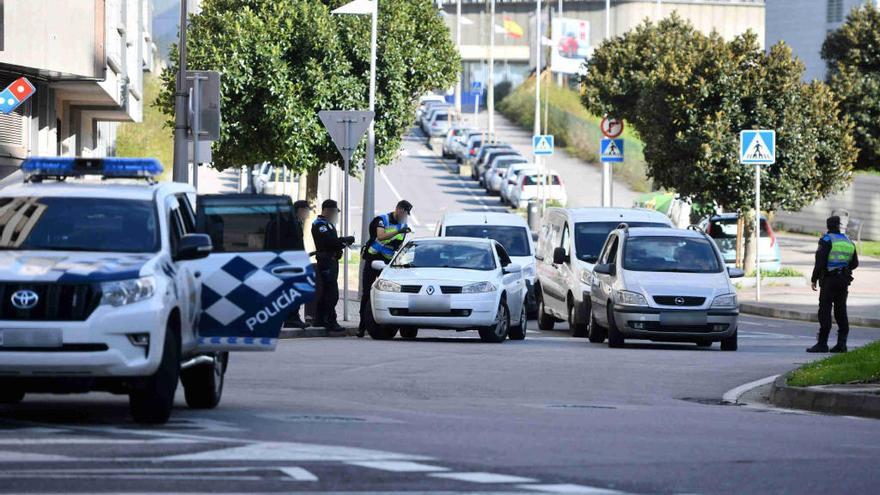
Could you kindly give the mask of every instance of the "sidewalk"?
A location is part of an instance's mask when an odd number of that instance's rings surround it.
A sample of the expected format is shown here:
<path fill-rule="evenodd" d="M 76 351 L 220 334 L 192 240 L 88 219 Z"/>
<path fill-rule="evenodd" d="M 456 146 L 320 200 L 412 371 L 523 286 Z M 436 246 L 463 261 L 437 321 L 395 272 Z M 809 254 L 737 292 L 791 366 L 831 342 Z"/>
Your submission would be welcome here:
<path fill-rule="evenodd" d="M 284 327 L 280 336 L 281 339 L 288 339 L 312 337 L 340 337 L 355 336 L 360 322 L 359 314 L 360 308 L 360 302 L 358 299 L 357 291 L 349 291 L 348 310 L 349 321 L 343 320 L 343 300 L 341 297 L 336 307 L 338 323 L 345 328 L 345 332 L 329 332 L 323 328 L 310 327 L 303 329 Z"/>
<path fill-rule="evenodd" d="M 804 287 L 783 287 L 761 286 L 761 301 L 756 301 L 754 288 L 738 290 L 741 312 L 771 317 L 817 322 L 818 300 L 818 292 L 813 292 L 808 284 Z M 860 265 L 854 272 L 854 281 L 850 288 L 848 302 L 848 312 L 850 325 L 857 326 L 880 327 L 880 260 L 864 256 L 860 258 Z M 782 266 L 793 268 L 801 272 L 808 281 L 811 275 L 818 239 L 813 236 L 790 234 L 776 235 L 782 250 Z"/>

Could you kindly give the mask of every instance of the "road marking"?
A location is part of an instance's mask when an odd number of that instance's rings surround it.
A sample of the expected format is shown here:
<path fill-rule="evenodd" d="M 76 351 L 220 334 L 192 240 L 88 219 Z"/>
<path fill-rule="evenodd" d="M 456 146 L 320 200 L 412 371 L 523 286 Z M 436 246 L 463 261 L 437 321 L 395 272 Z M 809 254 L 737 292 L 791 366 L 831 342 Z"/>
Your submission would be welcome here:
<path fill-rule="evenodd" d="M 318 481 L 318 477 L 306 470 L 302 468 L 298 467 L 286 467 L 284 468 L 279 468 L 279 472 L 280 471 L 289 477 L 297 481 L 307 481 L 311 482 Z"/>
<path fill-rule="evenodd" d="M 380 169 L 379 173 L 393 193 L 398 200 L 398 201 L 403 200 L 402 196 L 392 183 L 385 173 L 384 170 Z M 415 226 L 421 226 L 421 224 L 417 218 L 414 214 L 410 213 L 409 216 Z"/>
<path fill-rule="evenodd" d="M 318 481 L 317 477 L 309 471 L 299 467 L 250 466 L 248 467 L 203 467 L 181 468 L 84 468 L 62 469 L 34 469 L 18 470 L 14 473 L 0 473 L 0 477 L 18 475 L 24 477 L 42 477 L 47 475 L 55 478 L 72 477 L 78 478 L 91 477 L 126 477 L 152 478 L 159 475 L 176 475 L 191 478 L 198 474 L 215 473 L 225 474 L 234 473 L 243 473 L 255 471 L 278 471 L 296 481 Z M 219 479 L 214 475 L 197 477 L 204 479 Z M 227 476 L 222 479 L 242 479 L 242 476 Z M 248 475 L 247 479 L 254 478 Z"/>
<path fill-rule="evenodd" d="M 358 462 L 347 462 L 346 464 L 374 469 L 382 470 L 392 472 L 434 472 L 449 471 L 449 469 L 444 467 L 406 461 L 360 461 Z"/>
<path fill-rule="evenodd" d="M 187 444 L 196 443 L 195 441 L 187 439 L 179 439 L 165 438 L 153 440 L 133 439 L 119 439 L 95 437 L 89 438 L 45 438 L 41 439 L 17 438 L 0 438 L 0 445 L 25 445 L 29 446 L 38 445 L 72 445 L 95 444 L 119 445 L 142 444 Z"/>
<path fill-rule="evenodd" d="M 733 404 L 737 404 L 740 397 L 745 393 L 750 390 L 773 382 L 779 375 L 778 374 L 747 383 L 730 390 L 723 395 L 722 403 Z"/>
<path fill-rule="evenodd" d="M 160 457 L 161 461 L 274 461 L 278 462 L 323 461 L 369 461 L 392 460 L 429 460 L 430 458 L 418 456 L 373 450 L 326 445 L 285 442 L 259 442 L 242 446 L 218 449 L 194 453 L 182 454 Z"/>
<path fill-rule="evenodd" d="M 61 455 L 47 454 L 31 453 L 12 451 L 0 451 L 0 462 L 11 462 L 15 463 L 24 462 L 46 462 L 69 461 L 76 460 L 73 458 Z"/>
<path fill-rule="evenodd" d="M 463 187 L 473 199 L 477 200 L 484 210 L 490 211 L 490 207 L 486 204 L 481 196 L 477 196 L 464 180 L 463 180 L 459 174 L 453 172 L 446 162 L 441 159 L 435 157 L 437 162 L 443 165 L 452 176 L 456 178 L 464 187 Z"/>
<path fill-rule="evenodd" d="M 550 484 L 546 485 L 519 485 L 517 488 L 547 493 L 564 494 L 591 495 L 624 495 L 625 492 L 609 489 L 572 484 Z"/>
<path fill-rule="evenodd" d="M 495 484 L 496 483 L 528 483 L 538 481 L 534 479 L 486 472 L 454 472 L 452 473 L 439 473 L 429 474 L 429 476 L 440 478 L 477 483 Z"/>

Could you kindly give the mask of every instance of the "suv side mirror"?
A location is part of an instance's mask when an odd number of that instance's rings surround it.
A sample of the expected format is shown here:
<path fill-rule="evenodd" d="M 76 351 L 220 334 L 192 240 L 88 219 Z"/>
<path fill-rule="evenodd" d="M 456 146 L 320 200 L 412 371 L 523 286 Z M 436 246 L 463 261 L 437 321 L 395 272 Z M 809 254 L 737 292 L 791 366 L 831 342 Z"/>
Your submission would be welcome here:
<path fill-rule="evenodd" d="M 522 270 L 522 266 L 516 263 L 510 263 L 502 269 L 503 273 L 505 274 L 509 274 L 520 273 Z"/>
<path fill-rule="evenodd" d="M 609 275 L 614 276 L 616 272 L 615 265 L 613 264 L 608 264 L 603 263 L 603 264 L 596 264 L 593 270 L 595 273 Z"/>
<path fill-rule="evenodd" d="M 210 236 L 206 234 L 193 233 L 184 235 L 179 239 L 177 248 L 173 257 L 175 261 L 193 260 L 205 258 L 212 252 L 213 248 Z"/>
<path fill-rule="evenodd" d="M 553 264 L 562 264 L 568 261 L 568 257 L 566 253 L 564 248 L 560 247 L 556 247 L 553 252 Z"/>
<path fill-rule="evenodd" d="M 385 262 L 381 260 L 373 260 L 370 265 L 372 269 L 379 271 L 384 270 L 387 266 Z"/>
<path fill-rule="evenodd" d="M 729 267 L 728 269 L 727 267 L 728 274 L 730 278 L 741 278 L 745 276 L 745 273 L 743 269 L 733 267 Z"/>

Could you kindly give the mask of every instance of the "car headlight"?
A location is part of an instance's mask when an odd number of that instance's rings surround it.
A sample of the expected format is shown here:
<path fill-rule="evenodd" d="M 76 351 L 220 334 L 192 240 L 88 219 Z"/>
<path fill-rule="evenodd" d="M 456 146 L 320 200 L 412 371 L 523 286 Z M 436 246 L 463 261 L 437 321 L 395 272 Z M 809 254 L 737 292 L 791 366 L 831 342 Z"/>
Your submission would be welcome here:
<path fill-rule="evenodd" d="M 114 306 L 121 306 L 133 303 L 147 299 L 153 296 L 155 292 L 155 281 L 154 277 L 142 277 L 142 278 L 117 281 L 104 282 L 100 284 L 101 294 L 101 304 L 106 304 Z"/>
<path fill-rule="evenodd" d="M 392 292 L 401 292 L 401 285 L 397 283 L 384 279 L 378 279 L 374 285 L 375 289 L 379 291 Z"/>
<path fill-rule="evenodd" d="M 713 308 L 734 308 L 738 307 L 738 302 L 736 294 L 728 294 L 715 297 L 711 306 Z"/>
<path fill-rule="evenodd" d="M 587 269 L 583 269 L 580 273 L 580 281 L 585 284 L 588 285 L 592 285 L 593 278 L 592 271 Z"/>
<path fill-rule="evenodd" d="M 645 298 L 640 294 L 634 292 L 626 291 L 617 291 L 617 303 L 622 305 L 631 306 L 647 306 L 647 302 Z"/>
<path fill-rule="evenodd" d="M 467 285 L 462 288 L 462 293 L 466 293 L 470 294 L 475 293 L 485 293 L 492 292 L 496 291 L 496 286 L 490 282 L 486 281 Z"/>

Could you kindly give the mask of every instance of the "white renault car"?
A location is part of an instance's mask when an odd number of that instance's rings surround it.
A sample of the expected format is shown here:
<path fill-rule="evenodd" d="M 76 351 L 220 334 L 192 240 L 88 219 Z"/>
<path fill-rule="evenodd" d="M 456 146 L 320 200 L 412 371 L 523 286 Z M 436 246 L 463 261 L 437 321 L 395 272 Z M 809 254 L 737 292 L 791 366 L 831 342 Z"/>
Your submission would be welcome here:
<path fill-rule="evenodd" d="M 401 248 L 387 267 L 382 261 L 374 261 L 372 266 L 383 271 L 371 289 L 371 302 L 374 322 L 366 329 L 371 337 L 378 340 L 392 339 L 399 331 L 404 339 L 415 339 L 420 329 L 478 330 L 482 341 L 499 343 L 507 339 L 520 340 L 526 337 L 527 321 L 525 302 L 526 288 L 521 266 L 513 262 L 502 245 L 494 240 L 485 239 L 444 237 L 411 240 Z"/>

